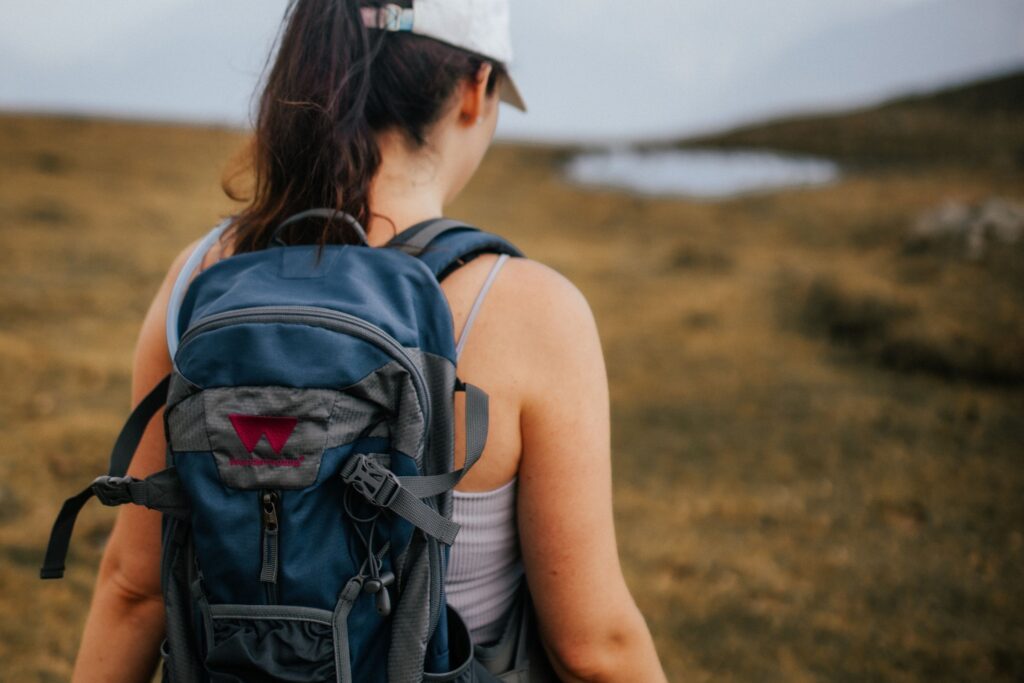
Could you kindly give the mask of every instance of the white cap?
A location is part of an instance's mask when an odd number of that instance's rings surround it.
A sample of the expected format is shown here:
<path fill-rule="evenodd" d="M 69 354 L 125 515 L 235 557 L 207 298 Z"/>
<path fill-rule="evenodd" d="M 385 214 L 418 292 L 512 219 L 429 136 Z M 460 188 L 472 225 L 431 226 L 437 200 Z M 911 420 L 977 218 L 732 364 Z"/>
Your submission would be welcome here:
<path fill-rule="evenodd" d="M 372 29 L 407 32 L 431 38 L 499 62 L 508 70 L 512 57 L 509 0 L 413 0 L 412 7 L 407 8 L 394 4 L 362 8 L 362 14 L 365 25 Z M 510 75 L 502 80 L 500 94 L 501 100 L 525 112 L 527 107 Z"/>

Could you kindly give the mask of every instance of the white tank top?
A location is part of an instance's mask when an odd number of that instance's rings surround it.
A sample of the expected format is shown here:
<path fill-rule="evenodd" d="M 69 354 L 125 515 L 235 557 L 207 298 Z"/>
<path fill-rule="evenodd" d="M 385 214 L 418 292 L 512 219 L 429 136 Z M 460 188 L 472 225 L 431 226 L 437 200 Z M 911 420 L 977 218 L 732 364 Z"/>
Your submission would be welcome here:
<path fill-rule="evenodd" d="M 513 480 L 498 489 L 482 493 L 470 493 L 454 492 L 453 519 L 462 526 L 452 548 L 446 581 L 447 602 L 460 613 L 472 634 L 474 643 L 485 644 L 498 640 L 501 635 L 506 615 L 514 603 L 523 575 L 523 570 L 515 515 L 517 481 Z"/>

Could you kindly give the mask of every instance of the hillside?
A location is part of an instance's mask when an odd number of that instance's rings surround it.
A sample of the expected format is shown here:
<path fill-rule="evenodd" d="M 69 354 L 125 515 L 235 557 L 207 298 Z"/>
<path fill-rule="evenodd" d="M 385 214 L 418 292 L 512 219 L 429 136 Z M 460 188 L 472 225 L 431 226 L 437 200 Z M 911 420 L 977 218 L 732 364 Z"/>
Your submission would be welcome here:
<path fill-rule="evenodd" d="M 857 111 L 787 118 L 702 137 L 680 141 L 679 147 L 725 148 L 761 148 L 778 149 L 829 157 L 858 168 L 891 165 L 915 166 L 931 165 L 986 167 L 1007 170 L 1024 170 L 1024 71 L 933 93 L 900 98 L 879 106 Z"/>
<path fill-rule="evenodd" d="M 1024 242 L 983 230 L 979 250 L 964 231 L 920 232 L 936 211 L 978 217 L 994 206 L 1009 214 L 1024 203 L 1020 166 L 1019 75 L 954 92 L 892 103 L 877 110 L 775 123 L 701 141 L 700 145 L 751 145 L 835 155 L 862 167 L 831 186 L 709 202 L 586 191 L 563 181 L 560 151 L 497 146 L 450 213 L 500 232 L 577 283 L 593 307 L 606 353 L 612 400 L 616 524 L 625 574 L 654 634 L 670 680 L 701 682 L 1018 681 L 1024 679 L 1024 468 Z M 37 577 L 45 536 L 61 501 L 99 473 L 128 407 L 131 354 L 140 321 L 173 256 L 234 207 L 217 187 L 221 170 L 246 139 L 235 131 L 69 118 L 0 115 L 0 382 L 6 391 L 0 409 L 0 613 L 0 678 L 6 683 L 67 681 L 113 512 L 92 505 L 80 518 L 65 581 L 41 584 Z"/>

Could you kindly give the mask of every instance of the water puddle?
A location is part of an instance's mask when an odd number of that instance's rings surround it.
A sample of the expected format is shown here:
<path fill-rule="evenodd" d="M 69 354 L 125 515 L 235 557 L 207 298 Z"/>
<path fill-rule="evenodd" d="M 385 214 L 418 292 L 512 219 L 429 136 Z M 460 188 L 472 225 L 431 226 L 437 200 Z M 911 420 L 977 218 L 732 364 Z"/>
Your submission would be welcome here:
<path fill-rule="evenodd" d="M 566 172 L 570 182 L 589 187 L 624 189 L 640 194 L 660 196 L 669 195 L 710 199 L 721 199 L 743 194 L 772 191 L 786 188 L 820 186 L 835 182 L 841 176 L 838 164 L 822 158 L 793 156 L 761 151 L 681 150 L 641 151 L 628 149 L 581 153 L 569 162 Z"/>

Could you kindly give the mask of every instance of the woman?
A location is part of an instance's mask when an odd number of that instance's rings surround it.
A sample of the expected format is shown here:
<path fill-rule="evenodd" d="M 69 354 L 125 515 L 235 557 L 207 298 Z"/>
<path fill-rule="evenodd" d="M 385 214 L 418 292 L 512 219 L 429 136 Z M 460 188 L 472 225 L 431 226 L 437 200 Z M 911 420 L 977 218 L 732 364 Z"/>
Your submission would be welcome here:
<path fill-rule="evenodd" d="M 443 282 L 462 347 L 457 373 L 490 394 L 490 434 L 483 458 L 456 489 L 455 517 L 465 528 L 453 549 L 448 581 L 449 601 L 465 613 L 476 641 L 492 639 L 524 571 L 536 608 L 541 638 L 557 672 L 563 680 L 664 681 L 649 632 L 626 587 L 619 565 L 612 520 L 607 386 L 599 341 L 589 307 L 576 289 L 558 274 L 533 261 L 483 256 L 465 265 Z M 295 0 L 290 6 L 277 55 L 263 92 L 252 153 L 255 186 L 247 205 L 203 261 L 204 267 L 235 254 L 267 247 L 274 227 L 286 217 L 312 207 L 337 207 L 366 225 L 371 246 L 383 246 L 400 230 L 439 215 L 470 179 L 490 143 L 497 123 L 499 98 L 521 103 L 502 63 L 507 59 L 507 3 L 500 1 L 424 0 L 419 24 L 393 6 L 384 12 L 356 0 Z M 160 521 L 158 513 L 135 507 L 121 511 L 104 556 L 75 671 L 74 681 L 149 681 L 164 627 L 159 575 Z M 195 244 L 174 262 L 143 323 L 134 361 L 133 394 L 136 402 L 172 368 L 164 328 L 172 288 Z M 139 479 L 163 468 L 165 444 L 159 419 L 152 421 L 129 473 Z M 329 223 L 316 236 L 321 243 L 345 240 Z M 475 306 L 471 339 L 466 318 Z M 472 15 L 479 21 L 458 24 L 457 18 Z"/>

